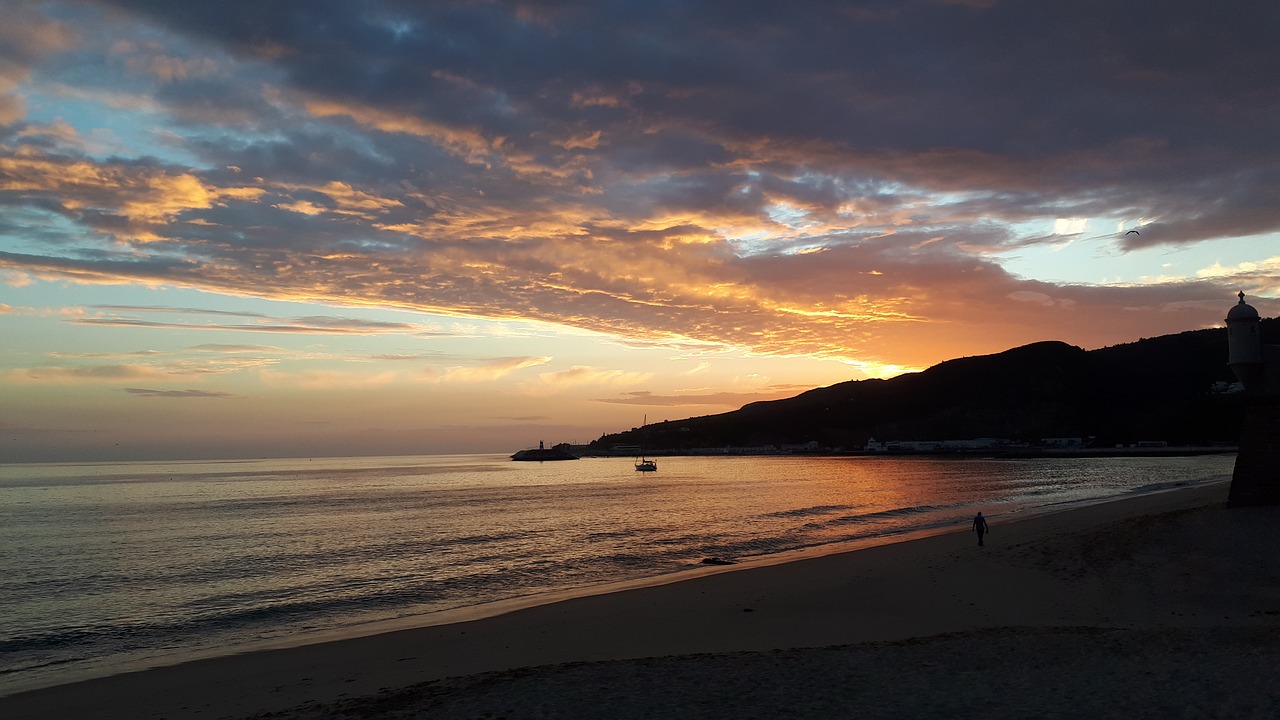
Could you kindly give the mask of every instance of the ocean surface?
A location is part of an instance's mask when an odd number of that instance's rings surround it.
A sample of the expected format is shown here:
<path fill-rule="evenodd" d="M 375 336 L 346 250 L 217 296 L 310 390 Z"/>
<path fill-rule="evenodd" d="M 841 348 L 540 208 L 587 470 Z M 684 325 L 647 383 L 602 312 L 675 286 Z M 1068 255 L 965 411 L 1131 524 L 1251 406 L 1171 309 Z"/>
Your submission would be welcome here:
<path fill-rule="evenodd" d="M 637 473 L 630 458 L 599 458 L 565 462 L 517 463 L 502 455 L 452 456 L 134 463 L 0 465 L 0 694 L 109 673 L 139 663 L 163 664 L 202 654 L 225 654 L 263 642 L 302 642 L 335 632 L 357 634 L 379 621 L 429 619 L 430 614 L 491 602 L 688 571 L 710 556 L 740 560 L 849 541 L 888 542 L 906 533 L 964 528 L 979 509 L 995 528 L 1019 514 L 1230 475 L 1235 455 L 1170 458 L 1047 459 L 1019 460 L 838 457 L 663 457 L 657 473 Z"/>

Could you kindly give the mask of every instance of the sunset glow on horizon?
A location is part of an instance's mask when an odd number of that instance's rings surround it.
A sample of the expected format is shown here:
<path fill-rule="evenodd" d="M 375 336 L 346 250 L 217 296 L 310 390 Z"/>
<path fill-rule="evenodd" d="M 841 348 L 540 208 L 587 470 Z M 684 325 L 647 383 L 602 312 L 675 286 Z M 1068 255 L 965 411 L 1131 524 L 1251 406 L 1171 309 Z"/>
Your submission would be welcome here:
<path fill-rule="evenodd" d="M 632 4 L 553 2 L 294 2 L 156 3 L 127 0 L 14 2 L 0 37 L 0 462 L 516 451 L 541 441 L 581 443 L 649 421 L 713 414 L 847 380 L 888 376 L 1047 339 L 1093 348 L 1219 324 L 1240 290 L 1265 317 L 1280 314 L 1280 96 L 1274 86 L 1276 13 L 1255 3 L 1171 7 L 1163 3 L 969 1 Z"/>

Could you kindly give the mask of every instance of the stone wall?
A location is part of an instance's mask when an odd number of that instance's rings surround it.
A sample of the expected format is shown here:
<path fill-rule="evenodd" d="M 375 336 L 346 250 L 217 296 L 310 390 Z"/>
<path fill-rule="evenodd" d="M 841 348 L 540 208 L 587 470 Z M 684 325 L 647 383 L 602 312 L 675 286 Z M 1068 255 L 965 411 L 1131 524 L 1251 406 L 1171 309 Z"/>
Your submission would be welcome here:
<path fill-rule="evenodd" d="M 1233 506 L 1280 505 L 1280 399 L 1273 396 L 1253 396 L 1246 404 L 1245 415 L 1228 502 Z"/>

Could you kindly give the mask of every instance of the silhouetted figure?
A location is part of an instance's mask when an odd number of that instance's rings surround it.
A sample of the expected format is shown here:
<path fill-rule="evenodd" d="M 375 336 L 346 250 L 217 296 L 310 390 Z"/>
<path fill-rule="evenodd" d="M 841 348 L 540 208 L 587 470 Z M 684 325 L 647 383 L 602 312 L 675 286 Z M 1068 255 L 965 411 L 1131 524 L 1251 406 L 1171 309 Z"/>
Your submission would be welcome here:
<path fill-rule="evenodd" d="M 988 530 L 988 526 L 982 512 L 978 512 L 973 521 L 972 526 L 975 533 L 977 534 L 978 543 L 979 547 L 984 545 L 984 536 Z"/>

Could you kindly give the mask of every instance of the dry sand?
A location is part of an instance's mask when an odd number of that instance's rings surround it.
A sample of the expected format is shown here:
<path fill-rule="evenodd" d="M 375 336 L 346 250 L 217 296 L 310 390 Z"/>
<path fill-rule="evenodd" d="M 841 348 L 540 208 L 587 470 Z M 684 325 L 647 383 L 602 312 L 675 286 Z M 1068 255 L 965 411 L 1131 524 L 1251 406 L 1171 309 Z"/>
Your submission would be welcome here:
<path fill-rule="evenodd" d="M 0 698 L 2 718 L 530 718 L 969 717 L 999 712 L 1016 717 L 1280 718 L 1280 508 L 1225 508 L 1226 483 L 1211 483 L 1010 522 L 994 517 L 986 548 L 978 548 L 972 533 L 952 534 L 543 605 L 480 620 L 188 663 Z"/>

